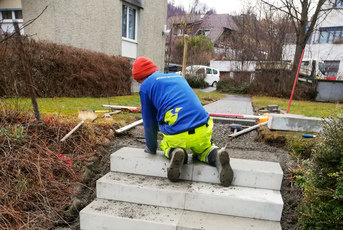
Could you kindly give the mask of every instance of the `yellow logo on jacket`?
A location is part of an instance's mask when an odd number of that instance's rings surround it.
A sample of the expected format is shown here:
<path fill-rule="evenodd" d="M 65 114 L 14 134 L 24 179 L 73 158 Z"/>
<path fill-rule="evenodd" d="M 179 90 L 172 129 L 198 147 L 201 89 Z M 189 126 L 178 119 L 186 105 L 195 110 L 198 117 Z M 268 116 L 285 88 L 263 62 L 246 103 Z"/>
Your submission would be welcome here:
<path fill-rule="evenodd" d="M 172 109 L 166 112 L 164 120 L 165 123 L 168 123 L 168 125 L 173 125 L 176 121 L 178 117 L 178 112 L 183 108 L 182 107 L 178 108 Z"/>

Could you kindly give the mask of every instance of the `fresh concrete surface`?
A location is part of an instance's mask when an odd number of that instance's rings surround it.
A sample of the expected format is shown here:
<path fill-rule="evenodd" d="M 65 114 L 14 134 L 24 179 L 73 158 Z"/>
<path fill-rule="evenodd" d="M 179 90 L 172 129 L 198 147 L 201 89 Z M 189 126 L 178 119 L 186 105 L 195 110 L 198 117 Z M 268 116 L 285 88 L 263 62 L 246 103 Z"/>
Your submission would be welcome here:
<path fill-rule="evenodd" d="M 283 176 L 283 172 L 279 164 L 280 163 L 271 162 L 247 160 L 231 158 L 231 166 L 234 172 L 233 186 L 239 186 L 268 189 L 280 190 Z M 114 171 L 167 178 L 167 168 L 169 164 L 169 160 L 164 157 L 163 152 L 158 151 L 156 155 L 145 153 L 143 149 L 124 147 L 117 151 L 111 155 L 111 170 Z M 219 183 L 219 176 L 216 168 L 200 162 L 191 162 L 191 157 L 189 157 L 189 163 L 183 166 L 180 178 L 184 180 L 212 183 Z"/>
<path fill-rule="evenodd" d="M 315 117 L 307 117 L 299 115 L 289 114 L 270 114 L 270 117 L 268 123 L 268 128 L 272 130 L 294 131 L 305 132 L 318 132 L 322 131 L 323 127 L 322 129 L 321 123 L 323 119 Z"/>
<path fill-rule="evenodd" d="M 204 183 L 184 181 L 177 183 L 171 183 L 167 178 L 151 177 L 115 172 L 111 172 L 106 175 L 97 181 L 97 197 L 99 198 L 152 205 L 211 213 L 229 215 L 276 221 L 280 221 L 283 205 L 282 197 L 279 191 L 234 186 L 224 187 L 217 185 Z"/>
<path fill-rule="evenodd" d="M 249 97 L 240 96 L 232 95 L 228 95 L 227 97 L 218 101 L 208 104 L 204 106 L 205 110 L 210 113 L 218 113 L 231 114 L 248 115 L 252 115 L 254 114 L 251 102 L 251 98 Z"/>
<path fill-rule="evenodd" d="M 96 230 L 100 229 L 107 230 L 121 229 L 140 230 L 144 229 L 155 230 L 167 230 L 171 229 L 176 230 L 193 230 L 197 229 L 214 230 L 228 229 L 233 230 L 282 230 L 279 222 L 237 217 L 227 216 L 176 209 L 153 206 L 115 201 L 110 201 L 101 199 L 97 199 L 80 212 L 80 228 L 83 230 Z"/>

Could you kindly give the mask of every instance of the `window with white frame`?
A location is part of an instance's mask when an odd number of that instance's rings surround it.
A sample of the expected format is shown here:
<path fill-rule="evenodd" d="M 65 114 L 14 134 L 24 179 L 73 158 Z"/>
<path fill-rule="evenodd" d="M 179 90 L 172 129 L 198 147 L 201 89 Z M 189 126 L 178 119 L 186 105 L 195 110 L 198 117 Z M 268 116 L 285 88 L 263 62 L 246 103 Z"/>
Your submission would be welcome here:
<path fill-rule="evenodd" d="M 133 40 L 137 40 L 137 9 L 130 6 L 126 5 L 123 4 L 122 11 L 122 37 L 125 38 Z"/>
<path fill-rule="evenodd" d="M 0 10 L 0 20 L 13 20 L 18 19 L 16 20 L 20 19 L 19 20 L 23 19 L 22 14 L 22 10 L 9 10 L 5 9 L 7 10 Z"/>

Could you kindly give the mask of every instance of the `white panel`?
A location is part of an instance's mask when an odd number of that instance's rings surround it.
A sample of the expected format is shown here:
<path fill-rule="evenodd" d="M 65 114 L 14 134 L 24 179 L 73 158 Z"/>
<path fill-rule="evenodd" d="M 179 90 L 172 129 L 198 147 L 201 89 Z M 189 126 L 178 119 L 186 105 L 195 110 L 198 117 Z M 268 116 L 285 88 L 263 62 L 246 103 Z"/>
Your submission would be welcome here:
<path fill-rule="evenodd" d="M 137 58 L 137 43 L 125 40 L 122 40 L 122 53 L 121 55 L 125 57 L 134 58 L 134 59 Z"/>

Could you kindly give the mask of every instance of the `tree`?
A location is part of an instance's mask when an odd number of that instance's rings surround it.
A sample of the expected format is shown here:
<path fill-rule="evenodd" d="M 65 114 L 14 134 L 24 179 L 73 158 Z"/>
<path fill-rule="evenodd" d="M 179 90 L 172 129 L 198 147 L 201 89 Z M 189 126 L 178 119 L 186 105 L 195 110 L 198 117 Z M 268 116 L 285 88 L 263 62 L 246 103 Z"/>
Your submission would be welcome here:
<path fill-rule="evenodd" d="M 299 64 L 302 52 L 304 49 L 311 35 L 318 20 L 324 4 L 328 0 L 319 0 L 315 1 L 311 0 L 280 0 L 280 6 L 275 5 L 269 0 L 259 0 L 263 3 L 275 9 L 288 15 L 292 21 L 295 29 L 296 35 L 296 48 L 294 56 L 293 61 L 292 73 L 295 73 Z M 312 16 L 309 15 L 313 12 Z M 334 0 L 329 0 L 330 2 Z"/>

